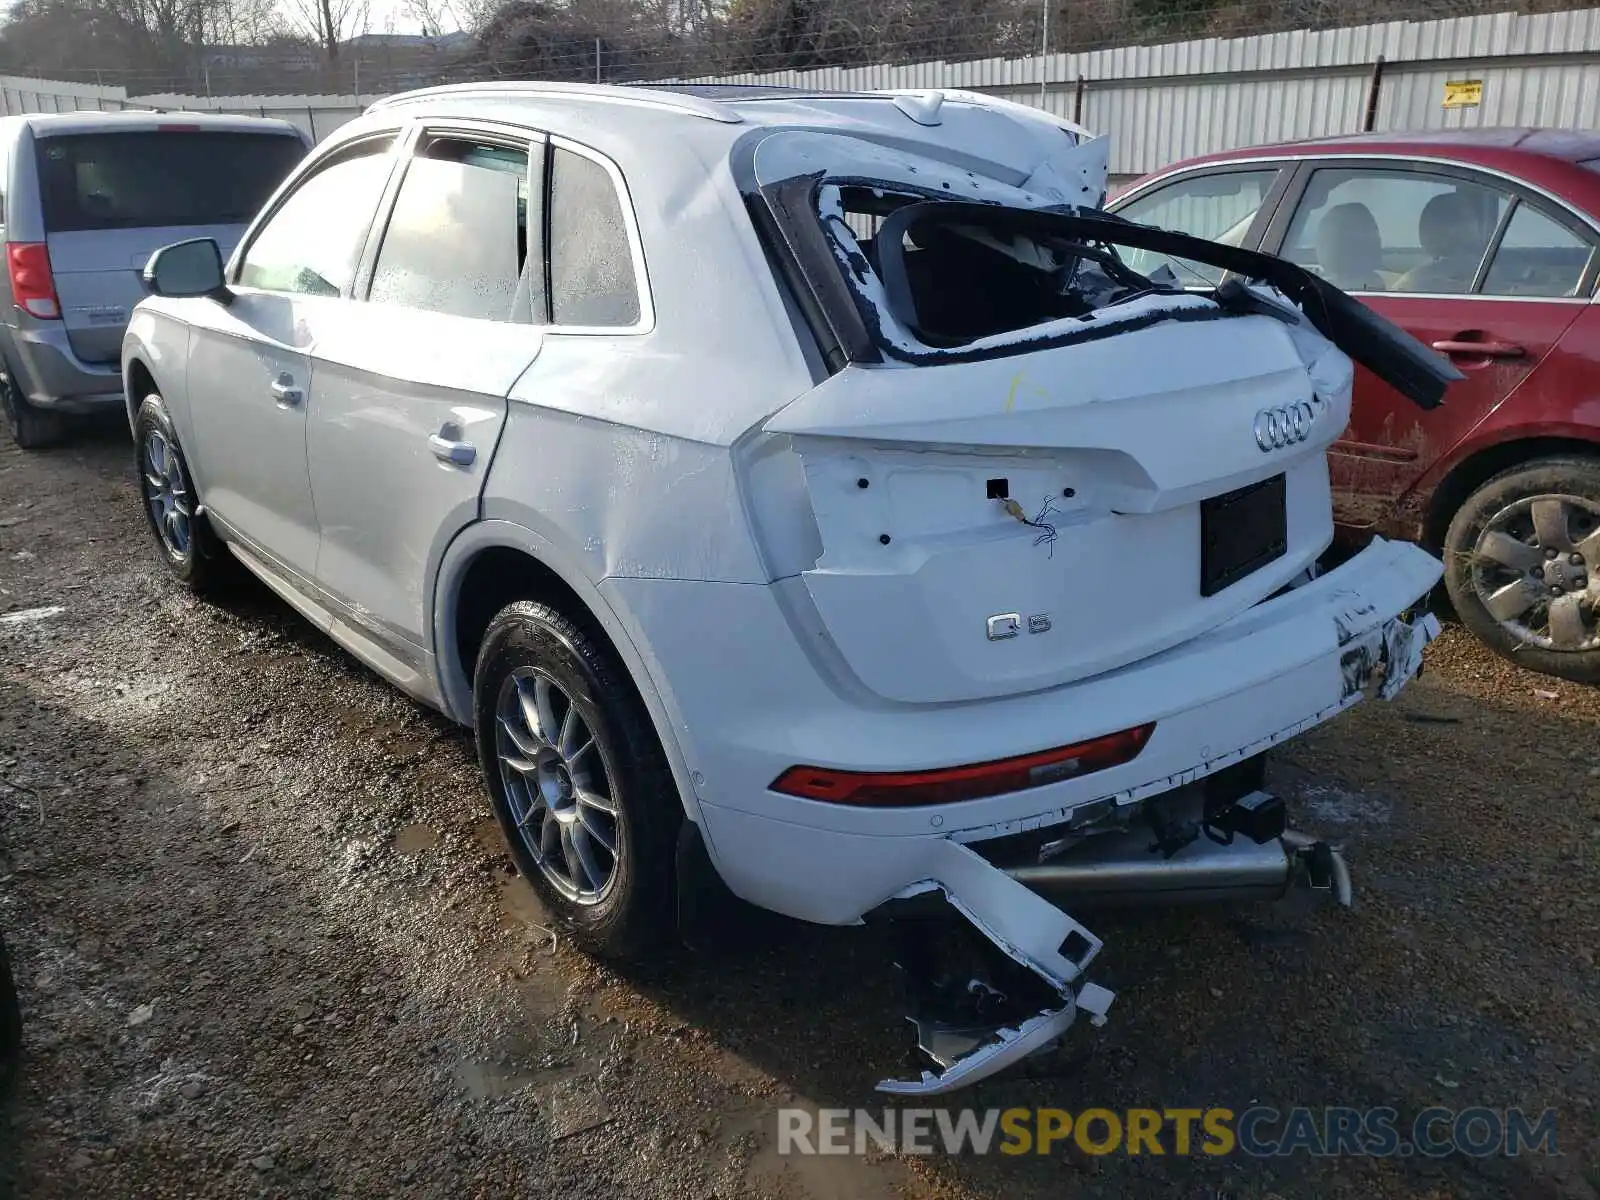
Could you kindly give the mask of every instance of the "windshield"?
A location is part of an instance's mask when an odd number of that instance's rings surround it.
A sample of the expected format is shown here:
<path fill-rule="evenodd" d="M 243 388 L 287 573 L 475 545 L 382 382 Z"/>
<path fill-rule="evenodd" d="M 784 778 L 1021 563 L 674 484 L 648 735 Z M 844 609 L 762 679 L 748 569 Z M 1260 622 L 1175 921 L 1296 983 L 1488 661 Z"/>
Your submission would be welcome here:
<path fill-rule="evenodd" d="M 301 140 L 288 134 L 223 131 L 173 131 L 149 130 L 40 137 L 36 149 L 45 229 L 51 233 L 130 228 L 247 223 L 306 152 Z"/>

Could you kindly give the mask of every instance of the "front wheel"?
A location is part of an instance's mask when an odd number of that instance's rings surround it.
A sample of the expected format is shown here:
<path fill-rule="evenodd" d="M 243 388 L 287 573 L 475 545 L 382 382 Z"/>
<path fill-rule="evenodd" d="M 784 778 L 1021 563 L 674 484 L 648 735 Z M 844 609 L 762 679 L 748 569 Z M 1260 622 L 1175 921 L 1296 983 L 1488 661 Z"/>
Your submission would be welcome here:
<path fill-rule="evenodd" d="M 134 436 L 137 479 L 147 523 L 172 574 L 196 593 L 208 593 L 229 580 L 232 558 L 213 532 L 204 514 L 199 511 L 187 463 L 181 450 L 175 427 L 160 395 L 152 393 L 144 400 L 135 421 Z"/>
<path fill-rule="evenodd" d="M 1512 661 L 1539 672 L 1578 682 L 1600 682 L 1600 462 L 1575 457 L 1534 460 L 1493 477 L 1469 497 L 1450 523 L 1445 539 L 1445 586 L 1462 623 L 1491 648 Z"/>
<path fill-rule="evenodd" d="M 490 624 L 477 660 L 474 681 L 474 717 L 479 758 L 494 810 L 519 870 L 542 900 L 553 921 L 578 945 L 601 957 L 636 962 L 662 957 L 672 943 L 675 915 L 675 845 L 683 809 L 658 738 L 634 688 L 610 647 L 558 610 L 536 601 L 509 604 Z"/>

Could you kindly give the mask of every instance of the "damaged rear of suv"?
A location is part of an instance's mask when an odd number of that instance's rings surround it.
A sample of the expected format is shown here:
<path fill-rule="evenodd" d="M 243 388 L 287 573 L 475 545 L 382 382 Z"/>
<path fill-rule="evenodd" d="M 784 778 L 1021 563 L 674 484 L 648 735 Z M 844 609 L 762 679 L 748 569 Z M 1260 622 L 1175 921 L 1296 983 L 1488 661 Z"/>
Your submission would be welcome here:
<path fill-rule="evenodd" d="M 1415 674 L 1438 622 L 1412 609 L 1440 577 L 1440 564 L 1416 547 L 1381 542 L 1328 575 L 1316 566 L 1332 537 L 1326 450 L 1347 424 L 1354 357 L 1426 407 L 1437 405 L 1454 369 L 1320 280 L 1280 261 L 1116 221 L 1102 213 L 1105 144 L 1074 138 L 1022 179 L 971 169 L 948 147 L 895 145 L 829 132 L 788 130 L 751 138 L 733 160 L 775 268 L 790 290 L 830 374 L 738 446 L 755 532 L 773 575 L 767 621 L 769 679 L 707 737 L 738 761 L 737 780 L 702 798 L 703 828 L 733 889 L 772 908 L 820 921 L 893 918 L 913 988 L 913 1018 L 932 1069 L 883 1090 L 928 1095 L 964 1086 L 1054 1041 L 1082 1009 L 1101 1024 L 1113 995 L 1086 976 L 1101 941 L 1066 910 L 1083 905 L 1277 897 L 1301 879 L 1350 901 L 1350 878 L 1336 849 L 1288 828 L 1283 802 L 1264 790 L 1264 752 L 1376 691 L 1390 697 Z M 1209 295 L 1130 271 L 1119 251 L 1154 248 L 1231 272 Z"/>

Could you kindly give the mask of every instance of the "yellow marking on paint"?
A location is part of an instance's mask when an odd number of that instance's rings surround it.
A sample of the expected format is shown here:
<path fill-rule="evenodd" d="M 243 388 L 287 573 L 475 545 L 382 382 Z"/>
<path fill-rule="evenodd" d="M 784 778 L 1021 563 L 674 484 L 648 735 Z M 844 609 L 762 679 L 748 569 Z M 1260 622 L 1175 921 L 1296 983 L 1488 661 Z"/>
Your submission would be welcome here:
<path fill-rule="evenodd" d="M 1024 383 L 1025 371 L 1019 371 L 1011 382 L 1006 405 L 1004 411 L 1008 413 L 1013 412 L 1019 387 Z"/>

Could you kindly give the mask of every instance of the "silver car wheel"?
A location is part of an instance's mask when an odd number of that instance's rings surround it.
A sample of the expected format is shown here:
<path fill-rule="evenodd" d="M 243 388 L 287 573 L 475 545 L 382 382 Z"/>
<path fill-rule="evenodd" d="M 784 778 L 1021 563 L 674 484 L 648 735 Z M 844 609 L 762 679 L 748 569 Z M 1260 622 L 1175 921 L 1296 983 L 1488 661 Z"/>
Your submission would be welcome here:
<path fill-rule="evenodd" d="M 1496 513 L 1485 525 L 1474 548 L 1472 579 L 1475 592 L 1488 613 L 1523 644 L 1547 650 L 1577 652 L 1600 648 L 1600 628 L 1595 613 L 1600 594 L 1600 503 L 1579 496 L 1544 494 L 1520 499 Z"/>
<path fill-rule="evenodd" d="M 146 502 L 150 509 L 158 533 L 166 549 L 176 557 L 183 558 L 190 554 L 193 510 L 191 495 L 179 456 L 165 436 L 157 430 L 148 432 L 144 448 L 142 477 Z"/>
<path fill-rule="evenodd" d="M 559 894 L 577 904 L 592 905 L 604 899 L 617 877 L 618 815 L 611 782 L 594 737 L 572 699 L 553 679 L 533 667 L 517 667 L 503 683 L 497 700 L 495 739 L 500 775 L 518 834 L 529 855 Z"/>

